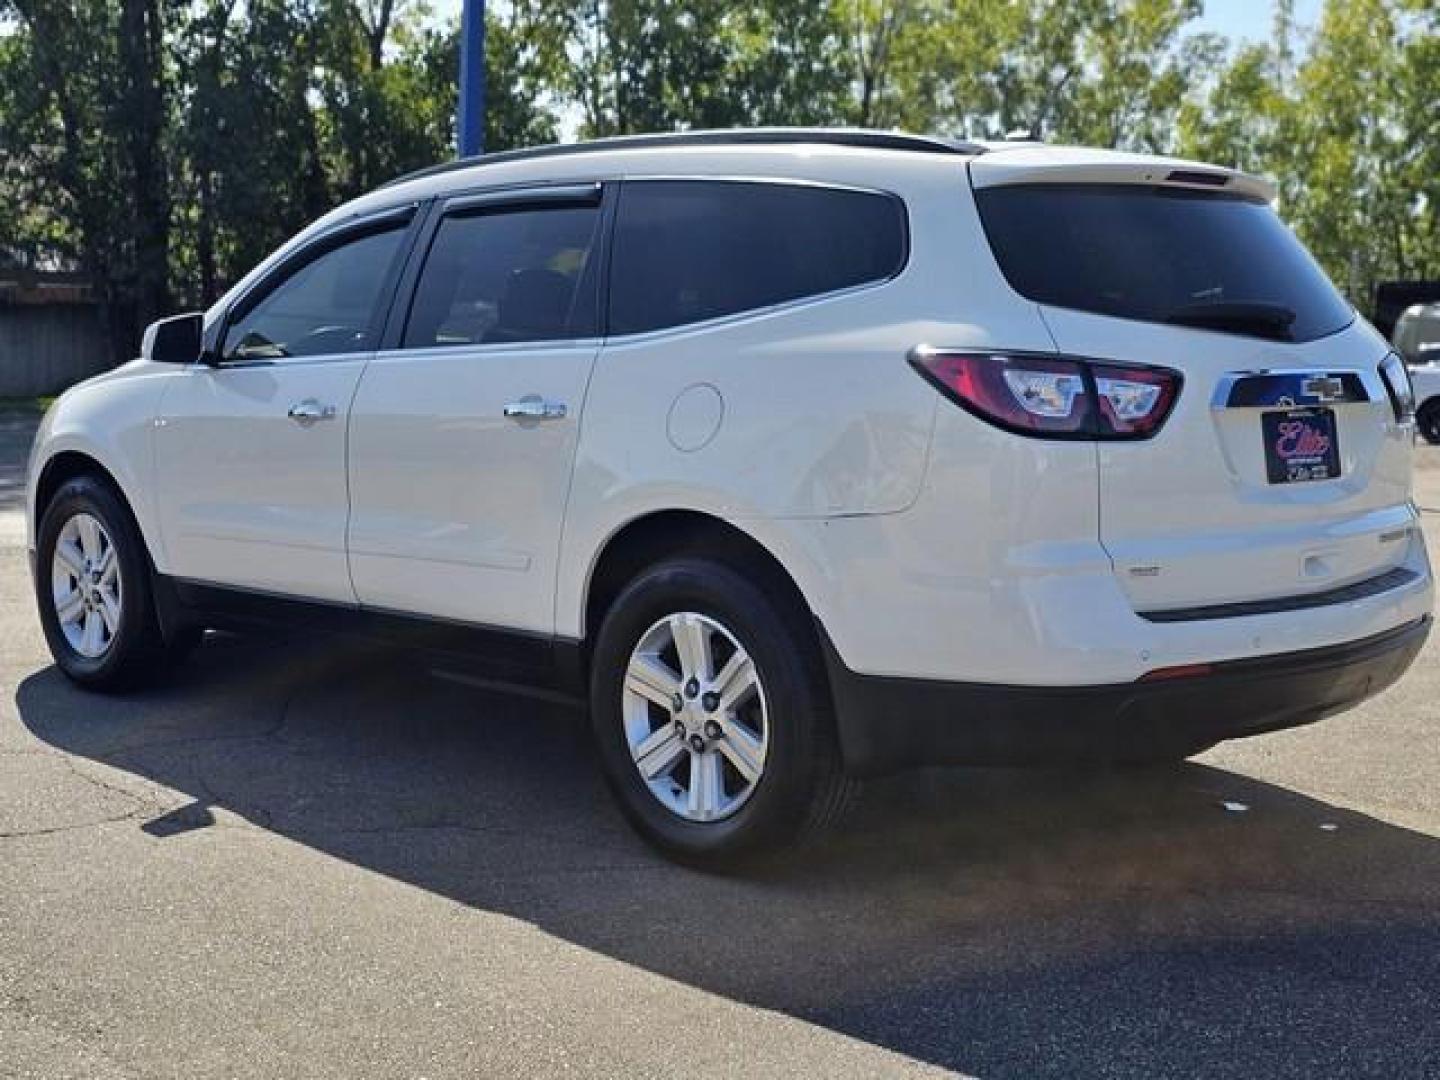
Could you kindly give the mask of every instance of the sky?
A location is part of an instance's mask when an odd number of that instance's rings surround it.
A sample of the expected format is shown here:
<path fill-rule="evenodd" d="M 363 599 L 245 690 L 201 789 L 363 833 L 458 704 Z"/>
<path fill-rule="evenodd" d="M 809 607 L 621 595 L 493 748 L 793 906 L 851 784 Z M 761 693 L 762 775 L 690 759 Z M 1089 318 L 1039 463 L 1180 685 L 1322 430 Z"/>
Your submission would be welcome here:
<path fill-rule="evenodd" d="M 1273 6 L 1270 0 L 1206 0 L 1204 13 L 1190 29 L 1216 32 L 1235 39 L 1262 40 L 1270 36 Z M 1295 20 L 1302 26 L 1313 25 L 1318 19 L 1323 0 L 1295 0 Z M 463 0 L 432 0 L 432 6 L 439 17 L 446 18 L 459 13 Z"/>
<path fill-rule="evenodd" d="M 1232 38 L 1256 41 L 1269 38 L 1273 14 L 1273 5 L 1265 0 L 1206 0 L 1204 15 L 1193 24 L 1194 29 L 1216 32 Z M 1295 0 L 1295 21 L 1302 27 L 1313 26 L 1318 20 L 1323 0 Z"/>

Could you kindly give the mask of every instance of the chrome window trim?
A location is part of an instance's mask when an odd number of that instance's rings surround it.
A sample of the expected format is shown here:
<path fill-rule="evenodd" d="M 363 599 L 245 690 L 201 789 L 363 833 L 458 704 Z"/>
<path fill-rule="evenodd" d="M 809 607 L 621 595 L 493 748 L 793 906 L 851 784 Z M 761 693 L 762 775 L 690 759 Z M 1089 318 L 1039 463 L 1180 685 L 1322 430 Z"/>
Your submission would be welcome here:
<path fill-rule="evenodd" d="M 382 349 L 373 353 L 373 361 L 451 357 L 461 354 L 500 355 L 527 352 L 544 352 L 598 350 L 605 340 L 595 334 L 582 338 L 543 339 L 512 343 L 500 342 L 453 344 L 449 345 L 416 345 Z"/>

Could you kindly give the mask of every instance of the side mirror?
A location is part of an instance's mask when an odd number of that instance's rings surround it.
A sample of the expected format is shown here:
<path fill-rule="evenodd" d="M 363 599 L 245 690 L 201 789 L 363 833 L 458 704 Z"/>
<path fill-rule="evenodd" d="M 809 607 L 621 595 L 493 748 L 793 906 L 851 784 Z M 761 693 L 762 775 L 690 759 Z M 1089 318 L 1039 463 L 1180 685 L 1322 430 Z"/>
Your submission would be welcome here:
<path fill-rule="evenodd" d="M 159 320 L 148 326 L 143 335 L 141 347 L 141 358 L 150 362 L 187 364 L 196 362 L 202 357 L 203 315 L 199 313 L 190 313 Z"/>

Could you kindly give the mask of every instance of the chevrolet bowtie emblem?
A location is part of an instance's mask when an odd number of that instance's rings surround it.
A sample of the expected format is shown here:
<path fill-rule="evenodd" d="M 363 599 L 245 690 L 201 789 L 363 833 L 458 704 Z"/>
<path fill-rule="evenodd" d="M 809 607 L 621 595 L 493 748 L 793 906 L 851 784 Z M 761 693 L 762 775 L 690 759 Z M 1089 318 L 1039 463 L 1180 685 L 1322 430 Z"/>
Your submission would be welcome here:
<path fill-rule="evenodd" d="M 1339 401 L 1344 399 L 1344 386 L 1341 380 L 1331 376 L 1317 376 L 1304 379 L 1301 385 L 1302 392 L 1321 401 Z"/>

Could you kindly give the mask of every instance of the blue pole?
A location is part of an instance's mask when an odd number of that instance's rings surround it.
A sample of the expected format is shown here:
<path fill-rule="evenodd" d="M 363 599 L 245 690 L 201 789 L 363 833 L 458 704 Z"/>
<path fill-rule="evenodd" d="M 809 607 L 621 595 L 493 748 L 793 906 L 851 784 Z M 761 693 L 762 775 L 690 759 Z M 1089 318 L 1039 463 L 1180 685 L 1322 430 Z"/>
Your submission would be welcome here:
<path fill-rule="evenodd" d="M 484 153 L 486 71 L 485 64 L 485 0 L 463 0 L 460 51 L 458 125 L 460 156 L 466 157 Z"/>

